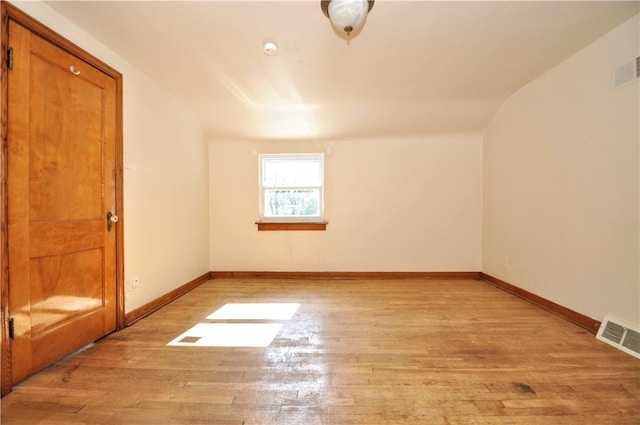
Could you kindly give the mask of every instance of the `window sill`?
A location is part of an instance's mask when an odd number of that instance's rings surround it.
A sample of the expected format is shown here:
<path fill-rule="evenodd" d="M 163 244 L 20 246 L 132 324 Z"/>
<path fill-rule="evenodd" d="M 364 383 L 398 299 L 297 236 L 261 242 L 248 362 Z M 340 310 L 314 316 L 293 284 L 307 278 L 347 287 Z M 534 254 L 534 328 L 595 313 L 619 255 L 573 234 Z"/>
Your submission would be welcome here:
<path fill-rule="evenodd" d="M 256 222 L 258 227 L 258 231 L 325 231 L 326 229 L 327 222 L 260 222 Z"/>

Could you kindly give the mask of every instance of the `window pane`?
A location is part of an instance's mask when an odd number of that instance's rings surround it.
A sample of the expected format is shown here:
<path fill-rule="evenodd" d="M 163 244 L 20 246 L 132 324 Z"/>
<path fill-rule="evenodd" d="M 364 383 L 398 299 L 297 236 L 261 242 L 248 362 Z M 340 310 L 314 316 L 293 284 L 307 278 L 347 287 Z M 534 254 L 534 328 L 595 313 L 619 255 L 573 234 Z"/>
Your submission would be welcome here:
<path fill-rule="evenodd" d="M 321 160 L 316 158 L 297 159 L 265 158 L 263 164 L 263 185 L 267 187 L 298 187 L 321 186 Z"/>
<path fill-rule="evenodd" d="M 264 209 L 264 216 L 269 217 L 309 216 L 320 216 L 320 189 L 269 189 L 265 190 Z"/>

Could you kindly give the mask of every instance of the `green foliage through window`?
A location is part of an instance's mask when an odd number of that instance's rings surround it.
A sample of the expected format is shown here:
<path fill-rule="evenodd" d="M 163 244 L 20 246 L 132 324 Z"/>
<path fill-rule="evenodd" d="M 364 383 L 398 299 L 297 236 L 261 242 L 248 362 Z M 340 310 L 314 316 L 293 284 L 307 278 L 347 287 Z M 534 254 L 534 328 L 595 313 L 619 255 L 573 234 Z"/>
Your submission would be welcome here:
<path fill-rule="evenodd" d="M 319 190 L 315 189 L 289 189 L 287 190 L 268 190 L 265 192 L 266 198 L 265 206 L 267 206 L 269 211 L 264 215 L 277 217 L 280 216 L 319 216 Z"/>
<path fill-rule="evenodd" d="M 261 219 L 272 220 L 282 219 L 305 220 L 315 220 L 322 219 L 323 215 L 323 154 L 285 154 L 267 155 L 260 155 L 260 209 Z"/>

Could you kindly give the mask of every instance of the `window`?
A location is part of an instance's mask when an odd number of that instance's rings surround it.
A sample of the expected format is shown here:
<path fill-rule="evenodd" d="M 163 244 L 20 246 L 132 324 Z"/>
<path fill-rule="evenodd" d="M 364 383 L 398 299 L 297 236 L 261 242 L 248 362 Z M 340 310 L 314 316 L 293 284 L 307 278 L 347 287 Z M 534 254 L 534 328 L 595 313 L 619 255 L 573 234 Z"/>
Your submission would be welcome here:
<path fill-rule="evenodd" d="M 260 154 L 260 222 L 288 223 L 323 222 L 323 207 L 324 156 L 320 154 Z"/>

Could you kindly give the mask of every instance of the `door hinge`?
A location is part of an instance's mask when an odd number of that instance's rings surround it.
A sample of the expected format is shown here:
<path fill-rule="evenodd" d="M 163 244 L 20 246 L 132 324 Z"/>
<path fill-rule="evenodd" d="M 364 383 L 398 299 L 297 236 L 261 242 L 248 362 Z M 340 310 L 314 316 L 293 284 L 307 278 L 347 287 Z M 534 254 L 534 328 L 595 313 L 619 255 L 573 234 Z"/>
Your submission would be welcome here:
<path fill-rule="evenodd" d="M 7 66 L 9 70 L 12 70 L 13 68 L 13 48 L 9 48 L 8 50 L 7 61 Z"/>
<path fill-rule="evenodd" d="M 8 323 L 9 331 L 9 337 L 12 341 L 15 337 L 14 320 L 13 318 L 10 318 Z"/>

